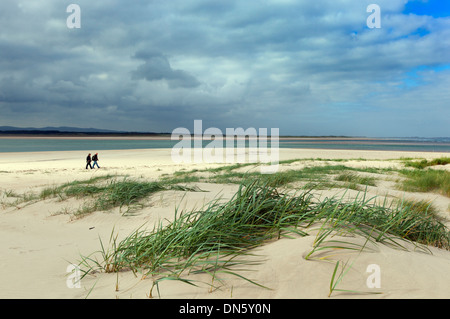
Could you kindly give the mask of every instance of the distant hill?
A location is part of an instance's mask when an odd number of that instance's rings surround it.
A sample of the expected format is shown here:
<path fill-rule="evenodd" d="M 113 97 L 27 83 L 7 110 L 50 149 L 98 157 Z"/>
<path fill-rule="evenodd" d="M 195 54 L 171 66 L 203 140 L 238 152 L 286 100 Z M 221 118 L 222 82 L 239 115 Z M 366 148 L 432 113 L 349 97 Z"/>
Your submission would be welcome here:
<path fill-rule="evenodd" d="M 54 132 L 86 133 L 125 133 L 122 131 L 118 131 L 101 129 L 91 128 L 65 127 L 67 126 L 55 127 L 44 127 L 40 128 L 28 127 L 24 128 L 9 126 L 0 126 L 0 131 L 5 132 L 50 132 L 48 131 Z"/>
<path fill-rule="evenodd" d="M 162 136 L 171 135 L 168 133 L 142 132 L 137 132 L 119 131 L 103 129 L 91 128 L 68 127 L 64 126 L 58 127 L 45 127 L 39 128 L 29 127 L 21 128 L 23 127 L 4 126 L 0 126 L 0 135 L 6 136 L 19 135 L 31 135 L 64 136 L 93 136 L 106 135 L 110 136 L 114 135 L 121 136 Z"/>

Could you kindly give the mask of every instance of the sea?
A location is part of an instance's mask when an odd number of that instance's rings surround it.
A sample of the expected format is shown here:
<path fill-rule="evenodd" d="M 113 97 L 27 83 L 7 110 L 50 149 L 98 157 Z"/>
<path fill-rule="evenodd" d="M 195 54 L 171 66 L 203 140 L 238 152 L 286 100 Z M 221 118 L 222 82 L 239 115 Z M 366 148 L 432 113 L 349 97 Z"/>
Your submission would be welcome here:
<path fill-rule="evenodd" d="M 157 140 L 153 139 L 120 139 L 108 138 L 100 139 L 78 138 L 65 139 L 57 138 L 0 138 L 0 153 L 13 152 L 77 151 L 82 150 L 91 151 L 112 150 L 143 149 L 172 148 L 180 142 L 178 140 L 162 139 Z M 278 148 L 295 148 L 356 150 L 375 150 L 398 151 L 439 152 L 450 152 L 450 137 L 422 138 L 423 137 L 400 138 L 393 137 L 393 138 L 313 138 L 306 139 L 286 138 L 280 138 Z M 205 147 L 212 142 L 206 139 L 201 146 Z M 270 137 L 269 136 L 266 147 L 271 148 Z M 249 145 L 247 140 L 246 147 Z M 226 146 L 225 141 L 222 145 Z"/>

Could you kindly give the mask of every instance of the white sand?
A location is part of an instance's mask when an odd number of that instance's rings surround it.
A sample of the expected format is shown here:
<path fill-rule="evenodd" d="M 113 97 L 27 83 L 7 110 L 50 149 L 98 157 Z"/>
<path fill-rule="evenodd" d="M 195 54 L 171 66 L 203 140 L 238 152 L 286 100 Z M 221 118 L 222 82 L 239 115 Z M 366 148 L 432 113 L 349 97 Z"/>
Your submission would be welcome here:
<path fill-rule="evenodd" d="M 80 255 L 87 255 L 100 249 L 99 236 L 106 244 L 114 227 L 120 240 L 145 223 L 150 227 L 160 220 L 173 218 L 175 207 L 188 210 L 200 207 L 220 195 L 225 200 L 233 195 L 238 186 L 202 183 L 197 185 L 207 192 L 194 192 L 166 191 L 152 195 L 144 209 L 133 216 L 122 216 L 118 209 L 108 212 L 96 212 L 80 219 L 73 219 L 70 214 L 60 214 L 64 210 L 74 210 L 82 204 L 81 200 L 67 200 L 49 199 L 32 203 L 21 203 L 11 206 L 15 199 L 11 194 L 35 193 L 46 187 L 106 174 L 117 174 L 155 180 L 163 174 L 170 174 L 176 171 L 220 166 L 224 164 L 176 164 L 172 162 L 169 149 L 106 151 L 99 152 L 101 170 L 84 170 L 85 151 L 25 153 L 0 153 L 0 160 L 0 232 L 0 298 L 84 298 L 89 292 L 89 298 L 148 298 L 152 280 L 137 278 L 130 272 L 115 274 L 99 274 L 83 278 L 80 288 L 68 288 L 66 281 L 68 277 L 67 266 L 80 260 Z M 254 271 L 245 275 L 270 289 L 260 288 L 236 277 L 226 276 L 223 285 L 213 291 L 206 285 L 195 287 L 178 282 L 162 281 L 160 288 L 161 298 L 327 298 L 330 280 L 335 264 L 322 261 L 306 261 L 303 256 L 311 249 L 314 235 L 301 238 L 279 240 L 268 243 L 256 250 L 265 262 L 251 267 Z M 373 292 L 377 291 L 383 294 L 353 294 L 334 292 L 332 298 L 450 298 L 450 252 L 430 247 L 432 254 L 419 251 L 403 251 L 382 245 L 377 245 L 372 252 L 364 252 L 360 255 L 342 255 L 343 260 L 350 259 L 354 264 L 338 288 Z M 347 161 L 344 165 L 359 167 L 400 167 L 399 162 L 387 160 L 402 157 L 432 158 L 448 156 L 448 153 L 434 153 L 292 149 L 281 149 L 280 160 L 299 158 L 348 159 L 371 159 Z M 377 187 L 368 188 L 372 194 L 425 198 L 433 201 L 442 216 L 450 218 L 448 198 L 437 194 L 406 193 L 393 189 L 393 181 L 386 180 Z M 366 282 L 370 274 L 366 270 L 370 264 L 379 264 L 381 273 L 381 288 L 368 288 Z M 312 165 L 312 162 L 298 162 L 281 166 L 279 170 Z M 204 275 L 188 277 L 210 282 L 210 277 Z M 324 196 L 337 191 L 323 192 Z M 117 279 L 119 290 L 115 291 Z"/>

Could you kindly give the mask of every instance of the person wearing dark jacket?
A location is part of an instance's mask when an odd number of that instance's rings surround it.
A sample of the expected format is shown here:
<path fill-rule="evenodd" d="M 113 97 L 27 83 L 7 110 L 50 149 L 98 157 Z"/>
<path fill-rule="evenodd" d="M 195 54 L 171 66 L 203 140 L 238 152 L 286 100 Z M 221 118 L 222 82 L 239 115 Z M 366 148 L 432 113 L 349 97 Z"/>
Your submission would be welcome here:
<path fill-rule="evenodd" d="M 92 166 L 92 168 L 95 168 L 96 164 L 98 168 L 100 168 L 97 162 L 99 160 L 98 157 L 98 153 L 97 153 L 92 157 L 92 161 L 94 162 Z"/>
<path fill-rule="evenodd" d="M 86 159 L 86 164 L 87 162 L 86 167 L 86 169 L 88 169 L 88 165 L 92 170 L 93 167 L 91 165 L 91 153 L 89 153 Z"/>

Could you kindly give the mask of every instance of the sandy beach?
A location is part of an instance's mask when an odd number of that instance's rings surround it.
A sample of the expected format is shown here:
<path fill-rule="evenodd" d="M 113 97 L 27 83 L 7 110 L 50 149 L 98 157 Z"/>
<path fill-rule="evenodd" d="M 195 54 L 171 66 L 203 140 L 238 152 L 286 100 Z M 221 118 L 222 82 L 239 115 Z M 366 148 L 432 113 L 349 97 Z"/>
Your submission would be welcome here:
<path fill-rule="evenodd" d="M 76 219 L 72 212 L 84 204 L 85 199 L 52 197 L 26 200 L 26 195 L 38 194 L 46 188 L 100 176 L 113 175 L 155 181 L 178 172 L 199 171 L 226 165 L 219 163 L 172 163 L 170 149 L 153 149 L 149 150 L 115 150 L 99 152 L 101 169 L 85 170 L 86 151 L 19 153 L 0 153 L 0 160 L 0 284 L 0 298 L 53 298 L 76 299 L 82 298 L 135 299 L 149 298 L 152 280 L 127 271 L 116 273 L 97 273 L 84 277 L 79 288 L 68 285 L 68 266 L 79 263 L 81 256 L 91 255 L 100 249 L 99 237 L 107 244 L 113 231 L 119 241 L 140 227 L 151 229 L 156 224 L 173 220 L 176 209 L 187 211 L 200 208 L 214 199 L 229 200 L 240 186 L 233 183 L 210 183 L 204 180 L 187 184 L 201 188 L 201 192 L 177 190 L 166 190 L 155 193 L 146 198 L 142 208 L 131 214 L 124 214 L 119 207 L 106 211 L 96 211 Z M 203 283 L 197 287 L 176 281 L 163 281 L 159 287 L 159 297 L 154 290 L 152 298 L 253 298 L 279 298 L 288 299 L 327 298 L 334 264 L 326 261 L 306 260 L 304 255 L 311 250 L 315 236 L 310 236 L 272 240 L 252 251 L 262 258 L 263 262 L 250 266 L 245 275 L 269 289 L 258 286 L 235 276 L 224 276 L 222 283 L 214 289 Z M 403 250 L 380 244 L 358 255 L 349 255 L 353 262 L 351 269 L 340 284 L 340 288 L 368 292 L 364 293 L 335 292 L 330 298 L 450 298 L 450 251 L 433 247 L 426 252 L 411 245 L 411 249 Z M 404 168 L 403 158 L 432 158 L 448 157 L 448 153 L 435 153 L 301 149 L 280 149 L 280 160 L 305 159 L 300 161 L 281 163 L 278 170 L 296 170 L 317 165 L 343 165 L 353 168 Z M 430 200 L 447 227 L 450 225 L 450 197 L 434 192 L 408 192 L 396 188 L 397 175 L 387 172 L 383 174 L 363 173 L 376 179 L 376 186 L 367 186 L 367 192 L 372 196 Z M 375 288 L 367 286 L 368 265 L 379 265 L 382 286 Z M 344 195 L 344 188 L 320 189 L 321 196 Z M 207 274 L 192 274 L 188 278 L 200 282 L 211 282 Z M 358 190 L 349 190 L 344 196 L 356 196 Z M 450 165 L 443 165 L 432 169 L 450 170 Z M 248 166 L 239 169 L 252 171 L 253 167 Z"/>

